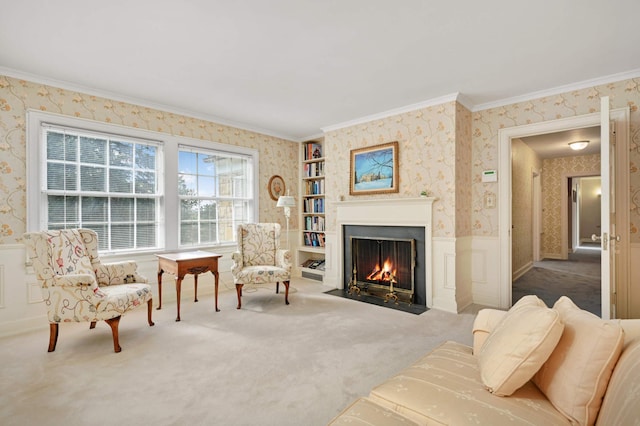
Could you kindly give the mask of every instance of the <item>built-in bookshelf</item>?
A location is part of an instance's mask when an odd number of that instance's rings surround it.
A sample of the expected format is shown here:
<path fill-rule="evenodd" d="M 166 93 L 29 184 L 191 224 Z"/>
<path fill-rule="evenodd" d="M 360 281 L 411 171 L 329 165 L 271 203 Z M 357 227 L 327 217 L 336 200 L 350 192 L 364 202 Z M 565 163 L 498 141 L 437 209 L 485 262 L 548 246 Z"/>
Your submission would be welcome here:
<path fill-rule="evenodd" d="M 325 173 L 324 146 L 321 140 L 301 143 L 301 183 L 300 187 L 301 213 L 300 223 L 301 231 L 297 261 L 303 277 L 320 280 L 324 277 L 325 246 Z"/>

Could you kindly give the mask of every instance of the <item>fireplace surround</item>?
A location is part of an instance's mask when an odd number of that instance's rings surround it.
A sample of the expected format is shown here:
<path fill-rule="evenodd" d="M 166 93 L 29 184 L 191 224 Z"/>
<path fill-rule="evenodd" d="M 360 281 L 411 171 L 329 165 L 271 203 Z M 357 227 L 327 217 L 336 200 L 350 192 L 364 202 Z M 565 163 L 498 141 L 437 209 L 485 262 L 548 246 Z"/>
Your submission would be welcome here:
<path fill-rule="evenodd" d="M 432 209 L 434 198 L 428 197 L 414 198 L 374 199 L 362 200 L 356 199 L 336 202 L 336 258 L 338 271 L 336 287 L 340 289 L 347 289 L 352 274 L 351 259 L 345 259 L 345 234 L 355 227 L 376 227 L 383 233 L 378 236 L 385 238 L 392 237 L 417 239 L 416 248 L 415 295 L 415 303 L 430 308 L 433 303 L 432 277 L 433 271 L 432 262 Z M 405 228 L 410 229 L 414 236 L 399 235 L 400 230 Z"/>

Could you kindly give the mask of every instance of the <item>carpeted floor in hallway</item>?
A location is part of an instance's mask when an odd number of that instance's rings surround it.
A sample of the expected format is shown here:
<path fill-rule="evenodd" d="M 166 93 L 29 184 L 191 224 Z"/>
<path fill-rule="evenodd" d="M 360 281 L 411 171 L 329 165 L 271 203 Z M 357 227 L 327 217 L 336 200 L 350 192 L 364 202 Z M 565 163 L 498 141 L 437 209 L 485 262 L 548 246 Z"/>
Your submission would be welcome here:
<path fill-rule="evenodd" d="M 512 298 L 513 304 L 523 296 L 529 294 L 534 294 L 541 298 L 548 306 L 552 306 L 559 297 L 563 295 L 568 296 L 580 307 L 599 316 L 601 315 L 601 281 L 600 250 L 595 250 L 588 248 L 581 248 L 569 254 L 569 260 L 546 260 L 535 262 L 533 268 L 512 283 Z"/>

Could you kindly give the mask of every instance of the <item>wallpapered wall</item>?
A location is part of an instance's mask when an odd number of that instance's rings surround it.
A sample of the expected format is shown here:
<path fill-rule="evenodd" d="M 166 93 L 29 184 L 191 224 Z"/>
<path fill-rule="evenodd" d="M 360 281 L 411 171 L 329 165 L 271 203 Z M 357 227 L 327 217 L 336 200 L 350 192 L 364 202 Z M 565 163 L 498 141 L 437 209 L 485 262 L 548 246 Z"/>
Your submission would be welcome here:
<path fill-rule="evenodd" d="M 216 123 L 116 101 L 7 77 L 0 75 L 0 195 L 0 245 L 19 242 L 26 226 L 26 109 L 34 109 L 175 135 L 256 149 L 259 153 L 260 210 L 258 220 L 278 222 L 284 226 L 283 214 L 275 206 L 275 202 L 269 196 L 266 185 L 270 177 L 275 174 L 281 175 L 292 194 L 297 194 L 298 180 L 297 167 L 291 167 L 298 162 L 298 143 L 245 130 L 238 129 Z M 291 228 L 297 228 L 296 215 L 292 215 Z"/>
<path fill-rule="evenodd" d="M 463 218 L 458 222 L 456 215 L 456 192 L 458 187 L 463 188 L 460 204 L 463 208 L 469 209 L 471 201 L 470 193 L 466 201 L 464 195 L 470 186 L 470 173 L 466 173 L 463 169 L 470 169 L 471 154 L 469 137 L 460 137 L 462 149 L 456 148 L 456 129 L 465 134 L 465 122 L 470 122 L 470 113 L 463 107 L 458 107 L 456 101 L 421 109 L 366 123 L 327 132 L 324 140 L 327 152 L 331 153 L 326 160 L 326 168 L 327 230 L 336 230 L 336 211 L 335 202 L 341 198 L 348 199 L 355 199 L 366 196 L 349 196 L 349 184 L 350 150 L 395 141 L 399 142 L 399 194 L 379 194 L 369 198 L 378 198 L 417 197 L 424 190 L 437 199 L 433 206 L 433 237 L 454 237 L 458 228 L 463 233 L 470 227 L 468 219 Z M 463 117 L 460 124 L 456 122 L 458 113 Z M 470 133 L 470 126 L 466 124 L 466 134 Z M 461 173 L 457 175 L 456 164 Z"/>
<path fill-rule="evenodd" d="M 457 102 L 456 107 L 456 159 L 458 166 L 455 171 L 456 177 L 456 237 L 472 236 L 471 223 L 472 193 L 472 172 L 471 168 L 472 158 L 472 115 L 470 111 Z"/>
<path fill-rule="evenodd" d="M 516 273 L 533 261 L 533 237 L 532 229 L 533 223 L 532 186 L 533 178 L 531 174 L 535 171 L 540 172 L 542 168 L 542 162 L 535 152 L 520 139 L 513 139 L 512 144 L 512 266 L 512 271 Z"/>
<path fill-rule="evenodd" d="M 498 209 L 484 209 L 482 205 L 484 191 L 495 191 L 495 184 L 481 182 L 481 171 L 489 169 L 497 169 L 499 160 L 498 137 L 498 129 L 600 112 L 600 96 L 609 96 L 612 109 L 629 106 L 631 111 L 630 122 L 629 158 L 630 178 L 630 215 L 631 243 L 640 243 L 639 227 L 640 223 L 640 112 L 638 108 L 640 101 L 640 79 L 632 79 L 569 92 L 562 94 L 480 111 L 473 113 L 473 152 L 472 173 L 474 182 L 472 215 L 473 235 L 482 236 L 499 236 Z"/>
<path fill-rule="evenodd" d="M 630 135 L 630 226 L 632 243 L 640 243 L 640 113 L 640 79 L 632 79 L 471 113 L 455 101 L 326 133 L 325 142 L 331 155 L 326 161 L 327 230 L 335 229 L 335 209 L 331 203 L 341 197 L 348 198 L 349 166 L 349 153 L 351 149 L 397 140 L 400 144 L 400 193 L 374 196 L 382 198 L 418 196 L 423 189 L 439 199 L 434 203 L 434 237 L 475 236 L 498 236 L 498 208 L 484 209 L 483 202 L 485 192 L 497 193 L 496 184 L 480 182 L 482 170 L 498 169 L 498 129 L 580 115 L 600 111 L 600 96 L 610 96 L 612 109 L 629 105 L 631 112 Z M 0 76 L 0 190 L 0 244 L 17 242 L 25 229 L 26 213 L 25 188 L 26 182 L 25 111 L 30 108 L 177 135 L 253 148 L 260 152 L 260 220 L 284 222 L 266 190 L 266 184 L 272 174 L 281 174 L 293 194 L 297 193 L 298 170 L 290 166 L 298 162 L 298 145 L 292 142 L 202 120 L 6 77 Z M 292 215 L 292 229 L 296 229 L 296 215 Z"/>
<path fill-rule="evenodd" d="M 600 154 L 589 155 L 544 159 L 542 163 L 542 204 L 543 209 L 542 218 L 543 225 L 542 248 L 544 255 L 550 258 L 561 258 L 562 252 L 562 223 L 561 218 L 562 204 L 566 202 L 564 185 L 566 175 L 600 175 Z"/>

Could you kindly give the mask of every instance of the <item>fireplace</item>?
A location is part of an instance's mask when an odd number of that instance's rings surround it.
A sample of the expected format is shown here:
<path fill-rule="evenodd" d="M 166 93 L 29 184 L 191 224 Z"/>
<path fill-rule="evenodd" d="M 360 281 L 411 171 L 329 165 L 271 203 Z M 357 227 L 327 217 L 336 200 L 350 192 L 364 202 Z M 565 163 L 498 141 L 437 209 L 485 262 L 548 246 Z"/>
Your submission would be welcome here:
<path fill-rule="evenodd" d="M 351 237 L 376 239 L 415 240 L 415 254 L 411 256 L 415 261 L 413 272 L 414 285 L 413 304 L 403 303 L 397 304 L 389 302 L 384 303 L 382 298 L 355 295 L 348 297 L 355 300 L 374 299 L 380 302 L 369 302 L 393 308 L 397 307 L 402 310 L 409 305 L 409 312 L 420 313 L 433 305 L 433 272 L 432 209 L 434 198 L 420 197 L 418 198 L 369 199 L 355 199 L 336 202 L 336 239 L 329 241 L 327 250 L 329 262 L 328 272 L 325 278 L 327 282 L 333 284 L 338 292 L 348 293 L 349 284 L 352 280 L 353 269 Z"/>
<path fill-rule="evenodd" d="M 425 232 L 423 227 L 413 226 L 378 226 L 344 225 L 343 230 L 343 261 L 344 267 L 343 288 L 353 295 L 367 295 L 380 298 L 389 303 L 401 302 L 426 306 L 425 281 Z"/>
<path fill-rule="evenodd" d="M 414 304 L 415 284 L 415 265 L 416 239 L 407 239 L 351 236 L 351 252 L 352 256 L 351 277 L 348 290 L 352 293 L 359 293 L 363 290 L 369 294 L 383 297 L 386 303 L 391 300 L 395 302 L 402 301 Z"/>

